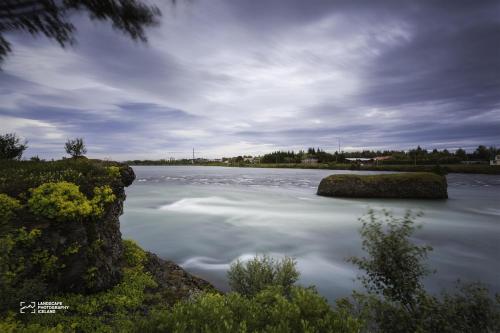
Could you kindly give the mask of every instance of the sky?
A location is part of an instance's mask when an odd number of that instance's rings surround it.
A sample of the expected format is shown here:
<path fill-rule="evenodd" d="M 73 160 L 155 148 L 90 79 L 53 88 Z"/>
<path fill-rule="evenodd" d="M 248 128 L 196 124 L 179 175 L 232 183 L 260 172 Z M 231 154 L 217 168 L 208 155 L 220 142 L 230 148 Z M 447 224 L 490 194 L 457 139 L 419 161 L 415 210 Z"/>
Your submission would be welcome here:
<path fill-rule="evenodd" d="M 2 63 L 0 74 L 0 133 L 15 132 L 30 142 L 25 157 L 59 158 L 64 155 L 64 142 L 69 138 L 84 137 L 90 157 L 120 160 L 135 159 L 181 158 L 191 156 L 193 147 L 197 157 L 215 158 L 224 156 L 257 155 L 281 149 L 292 150 L 317 146 L 333 153 L 340 143 L 342 150 L 381 149 L 409 149 L 418 145 L 430 149 L 472 149 L 480 144 L 500 146 L 500 1 L 383 0 L 379 1 L 313 0 L 181 0 L 174 6 L 168 1 L 157 2 L 163 13 L 160 26 L 147 29 L 148 44 L 137 43 L 103 23 L 92 21 L 84 16 L 75 16 L 77 44 L 63 50 L 53 41 L 20 33 L 8 34 L 14 52 Z"/>

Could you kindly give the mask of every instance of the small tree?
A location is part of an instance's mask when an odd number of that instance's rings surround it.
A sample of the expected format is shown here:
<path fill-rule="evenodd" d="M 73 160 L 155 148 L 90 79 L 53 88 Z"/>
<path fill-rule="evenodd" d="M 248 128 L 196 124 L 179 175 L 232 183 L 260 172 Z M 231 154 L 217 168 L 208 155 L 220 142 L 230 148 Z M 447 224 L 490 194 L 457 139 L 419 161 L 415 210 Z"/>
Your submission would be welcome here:
<path fill-rule="evenodd" d="M 84 156 L 87 152 L 86 147 L 83 141 L 83 138 L 77 138 L 72 140 L 68 140 L 65 144 L 65 148 L 66 152 L 74 158 L 80 157 Z"/>
<path fill-rule="evenodd" d="M 360 278 L 367 290 L 367 294 L 354 292 L 353 297 L 356 306 L 344 302 L 338 304 L 349 312 L 356 313 L 365 323 L 365 331 L 391 333 L 422 332 L 458 333 L 475 332 L 481 333 L 500 332 L 500 295 L 495 299 L 491 298 L 487 288 L 480 283 L 458 284 L 454 295 L 444 291 L 440 297 L 433 296 L 424 289 L 423 279 L 430 271 L 424 262 L 431 247 L 415 244 L 411 239 L 418 226 L 414 226 L 415 215 L 408 211 L 403 218 L 394 217 L 389 211 L 384 211 L 380 215 L 371 210 L 366 218 L 362 218 L 361 236 L 363 240 L 362 247 L 368 255 L 362 258 L 356 257 L 348 259 L 366 273 Z"/>
<path fill-rule="evenodd" d="M 380 295 L 393 302 L 398 302 L 409 311 L 414 310 L 416 299 L 423 290 L 422 278 L 431 272 L 425 264 L 428 252 L 433 249 L 429 246 L 413 244 L 409 239 L 418 227 L 413 224 L 415 216 L 409 211 L 401 218 L 394 217 L 390 212 L 384 210 L 382 214 L 383 218 L 379 219 L 374 211 L 370 210 L 367 218 L 362 218 L 361 235 L 363 239 L 362 247 L 369 257 L 353 257 L 348 260 L 366 272 L 365 276 L 361 277 L 361 281 L 369 293 Z"/>
<path fill-rule="evenodd" d="M 0 159 L 20 159 L 23 153 L 27 148 L 27 141 L 24 141 L 24 143 L 21 143 L 21 139 L 14 133 L 8 133 L 4 135 L 0 135 Z"/>

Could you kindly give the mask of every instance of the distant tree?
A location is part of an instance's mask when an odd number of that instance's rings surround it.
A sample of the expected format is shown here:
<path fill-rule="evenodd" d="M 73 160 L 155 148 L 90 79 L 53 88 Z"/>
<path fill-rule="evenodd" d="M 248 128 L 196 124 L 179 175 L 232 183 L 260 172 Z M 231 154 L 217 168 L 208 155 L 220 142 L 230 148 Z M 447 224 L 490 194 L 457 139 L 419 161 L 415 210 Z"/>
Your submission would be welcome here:
<path fill-rule="evenodd" d="M 491 154 L 489 149 L 486 146 L 482 145 L 481 145 L 477 147 L 473 154 L 474 158 L 476 158 L 480 160 L 489 160 Z"/>
<path fill-rule="evenodd" d="M 75 28 L 71 20 L 76 17 L 75 13 L 87 13 L 92 20 L 109 21 L 115 29 L 122 31 L 134 40 L 147 41 L 144 28 L 158 23 L 157 18 L 162 14 L 158 8 L 147 4 L 140 0 L 12 0 L 0 2 L 0 62 L 11 50 L 11 45 L 5 38 L 4 34 L 13 31 L 23 31 L 35 35 L 42 34 L 51 39 L 55 40 L 63 47 L 73 44 Z"/>
<path fill-rule="evenodd" d="M 500 149 L 495 148 L 497 147 L 492 146 L 491 145 L 489 149 L 490 153 L 490 159 L 494 159 L 496 155 L 500 154 Z"/>
<path fill-rule="evenodd" d="M 8 133 L 4 135 L 0 135 L 0 159 L 20 159 L 23 153 L 27 148 L 27 140 L 21 143 L 21 139 L 14 133 Z"/>
<path fill-rule="evenodd" d="M 84 156 L 87 152 L 86 147 L 84 143 L 82 138 L 77 138 L 72 140 L 68 140 L 65 144 L 65 151 L 74 158 Z"/>
<path fill-rule="evenodd" d="M 461 160 L 465 160 L 467 158 L 467 154 L 465 150 L 461 148 L 460 148 L 456 150 L 455 155 L 461 159 Z"/>

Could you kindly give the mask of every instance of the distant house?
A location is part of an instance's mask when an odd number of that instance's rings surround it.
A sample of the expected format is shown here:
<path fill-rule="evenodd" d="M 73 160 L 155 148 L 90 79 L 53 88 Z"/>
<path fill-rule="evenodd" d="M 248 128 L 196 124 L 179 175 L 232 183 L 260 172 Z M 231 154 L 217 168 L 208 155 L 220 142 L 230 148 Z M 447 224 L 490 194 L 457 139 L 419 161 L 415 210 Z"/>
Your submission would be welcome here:
<path fill-rule="evenodd" d="M 379 162 L 381 162 L 392 159 L 392 156 L 378 156 L 373 159 L 378 166 Z"/>
<path fill-rule="evenodd" d="M 490 160 L 490 165 L 500 165 L 500 155 L 496 155 L 494 160 Z"/>
<path fill-rule="evenodd" d="M 374 160 L 377 161 L 382 161 L 392 159 L 392 156 L 377 156 L 379 157 L 375 157 Z"/>
<path fill-rule="evenodd" d="M 316 158 L 305 158 L 301 160 L 301 163 L 306 164 L 316 164 L 318 163 L 318 159 Z"/>

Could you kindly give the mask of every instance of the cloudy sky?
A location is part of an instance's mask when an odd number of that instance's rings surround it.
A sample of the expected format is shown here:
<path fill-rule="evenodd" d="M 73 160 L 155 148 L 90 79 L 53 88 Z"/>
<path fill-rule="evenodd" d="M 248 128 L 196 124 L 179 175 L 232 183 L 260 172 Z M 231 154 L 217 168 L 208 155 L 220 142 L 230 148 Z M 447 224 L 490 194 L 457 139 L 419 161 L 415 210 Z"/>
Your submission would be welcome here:
<path fill-rule="evenodd" d="M 73 137 L 85 137 L 91 157 L 116 159 L 186 157 L 194 146 L 198 156 L 213 157 L 246 154 L 254 155 L 279 149 L 297 149 L 313 146 L 335 151 L 339 137 L 342 149 L 406 149 L 419 144 L 426 148 L 471 148 L 480 144 L 500 146 L 500 1 L 387 0 L 383 1 L 225 0 L 178 1 L 176 6 L 160 4 L 163 14 L 160 27 L 148 30 L 149 44 L 135 43 L 106 25 L 77 16 L 77 45 L 66 50 L 44 38 L 33 39 L 25 34 L 9 35 L 14 51 L 2 65 L 0 76 L 0 132 L 16 132 L 30 141 L 26 156 L 62 157 L 64 140 Z"/>

